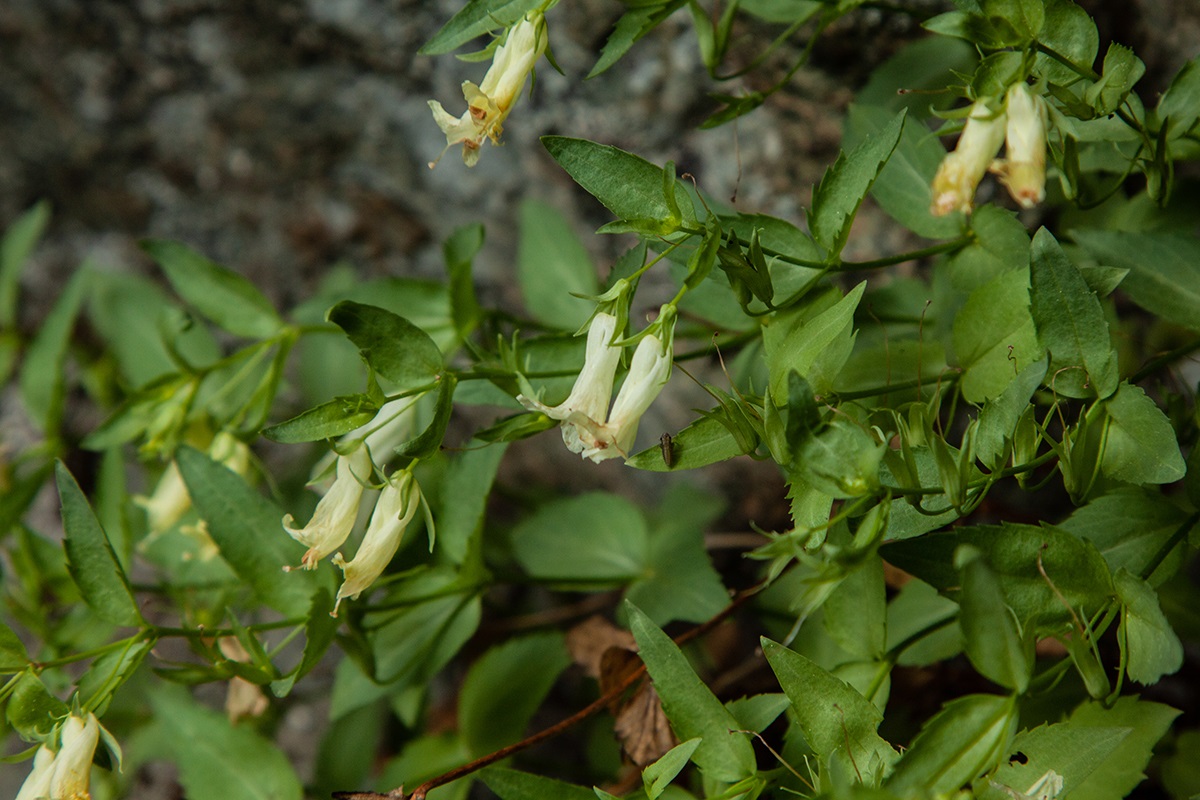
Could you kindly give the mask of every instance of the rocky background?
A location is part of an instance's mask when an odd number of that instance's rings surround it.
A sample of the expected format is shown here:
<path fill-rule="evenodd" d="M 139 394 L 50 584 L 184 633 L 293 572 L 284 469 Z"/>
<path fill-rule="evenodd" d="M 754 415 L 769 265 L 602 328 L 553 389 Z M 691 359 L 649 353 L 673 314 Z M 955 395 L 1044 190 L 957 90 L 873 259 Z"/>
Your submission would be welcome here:
<path fill-rule="evenodd" d="M 462 109 L 461 80 L 479 77 L 486 66 L 416 52 L 462 4 L 462 0 L 1 0 L 0 22 L 0 228 L 40 198 L 51 201 L 54 218 L 22 285 L 21 327 L 34 331 L 70 272 L 86 259 L 102 269 L 150 271 L 135 242 L 148 236 L 179 239 L 249 277 L 283 309 L 307 297 L 325 270 L 338 261 L 352 264 L 363 277 L 398 275 L 442 276 L 440 242 L 458 225 L 483 220 L 489 237 L 476 266 L 483 301 L 518 304 L 513 268 L 516 210 L 524 196 L 549 201 L 569 216 L 602 270 L 629 241 L 589 235 L 609 216 L 553 163 L 536 141 L 542 134 L 561 133 L 613 144 L 695 175 L 702 190 L 747 212 L 762 211 L 800 223 L 811 186 L 837 154 L 844 108 L 874 67 L 920 33 L 919 21 L 950 3 L 909 0 L 914 13 L 887 13 L 867 7 L 830 29 L 788 89 L 736 124 L 701 132 L 695 126 L 716 108 L 686 12 L 678 14 L 641 42 L 608 74 L 583 82 L 623 6 L 615 0 L 565 0 L 548 15 L 551 44 L 562 75 L 542 65 L 532 97 L 524 97 L 506 124 L 503 148 L 486 147 L 478 168 L 467 170 L 452 150 L 434 171 L 425 165 L 444 145 L 425 102 L 436 97 L 454 114 Z M 1099 21 L 1103 48 L 1111 38 L 1132 46 L 1149 66 L 1139 90 L 1152 99 L 1200 43 L 1200 6 L 1191 0 L 1080 1 Z M 855 259 L 900 249 L 892 226 L 869 209 L 861 217 L 847 255 Z M 769 86 L 804 44 L 799 39 L 757 73 L 719 88 L 726 93 Z M 766 486 L 766 497 L 780 498 L 776 476 L 759 472 L 726 476 L 726 481 Z M 753 57 L 762 40 L 747 36 L 731 50 L 734 66 Z M 7 795 L 5 780 L 22 780 L 25 765 L 0 768 L 0 795 Z M 742 490 L 745 516 L 764 522 L 765 510 L 754 511 L 755 491 Z M 557 447 L 552 458 L 581 476 L 579 463 Z M 676 399 L 681 414 L 699 400 Z M 601 481 L 615 480 L 616 471 L 604 468 Z"/>

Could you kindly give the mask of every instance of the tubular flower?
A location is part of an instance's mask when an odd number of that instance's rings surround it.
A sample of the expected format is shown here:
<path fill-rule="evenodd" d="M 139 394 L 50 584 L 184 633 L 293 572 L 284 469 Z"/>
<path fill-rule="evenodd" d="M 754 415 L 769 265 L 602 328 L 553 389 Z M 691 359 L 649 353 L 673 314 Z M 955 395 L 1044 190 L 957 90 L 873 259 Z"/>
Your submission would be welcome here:
<path fill-rule="evenodd" d="M 606 420 L 617 366 L 623 348 L 611 346 L 610 342 L 616 330 L 617 318 L 607 313 L 596 313 L 588 332 L 584 365 L 569 396 L 557 406 L 550 407 L 521 394 L 516 399 L 531 411 L 540 411 L 553 419 L 562 420 L 562 438 L 570 451 L 583 454 L 602 445 L 594 433 Z"/>
<path fill-rule="evenodd" d="M 309 548 L 302 558 L 301 569 L 315 569 L 319 561 L 331 553 L 343 544 L 354 526 L 364 487 L 363 482 L 369 478 L 372 468 L 368 449 L 360 446 L 347 456 L 338 456 L 335 482 L 319 503 L 310 521 L 303 529 L 294 528 L 294 518 L 289 514 L 283 517 L 283 526 L 292 537 Z"/>
<path fill-rule="evenodd" d="M 176 464 L 173 460 L 163 473 L 151 496 L 135 496 L 134 502 L 145 510 L 149 529 L 152 535 L 159 535 L 174 527 L 192 507 L 191 498 Z M 242 476 L 248 475 L 250 465 L 250 452 L 247 445 L 228 432 L 220 431 L 213 439 L 208 450 L 209 457 Z"/>
<path fill-rule="evenodd" d="M 932 185 L 933 198 L 930 210 L 935 216 L 942 216 L 958 210 L 969 214 L 973 207 L 973 199 L 977 187 L 999 149 L 1005 134 L 1005 114 L 994 112 L 981 100 L 974 103 L 955 150 L 944 157 L 934 178 Z"/>
<path fill-rule="evenodd" d="M 607 422 L 599 426 L 594 444 L 583 451 L 582 456 L 598 462 L 619 456 L 626 457 L 634 442 L 641 417 L 657 397 L 669 379 L 673 361 L 671 355 L 657 336 L 650 334 L 640 340 L 631 362 L 630 369 L 613 405 Z"/>
<path fill-rule="evenodd" d="M 1031 208 L 1044 199 L 1045 193 L 1046 131 L 1046 105 L 1041 96 L 1031 93 L 1025 83 L 1016 83 L 1007 91 L 1006 159 L 994 161 L 990 168 L 1007 188 L 1013 199 L 1023 208 Z"/>
<path fill-rule="evenodd" d="M 405 530 L 415 514 L 420 501 L 420 490 L 409 470 L 390 478 L 380 494 L 361 544 L 352 560 L 347 563 L 339 552 L 332 561 L 344 571 L 344 581 L 339 590 L 332 615 L 336 616 L 337 608 L 343 598 L 355 599 L 377 579 L 394 556 L 402 541 Z"/>
<path fill-rule="evenodd" d="M 89 782 L 92 761 L 100 736 L 100 726 L 94 714 L 88 713 L 86 717 L 70 716 L 63 724 L 61 730 L 61 745 L 57 751 L 43 744 L 35 755 L 33 768 L 15 800 L 90 800 Z"/>
<path fill-rule="evenodd" d="M 469 168 L 477 163 L 484 138 L 498 144 L 503 124 L 534 66 L 547 47 L 547 39 L 543 14 L 533 11 L 510 29 L 505 42 L 497 47 L 490 67 L 480 85 L 467 81 L 461 86 L 469 108 L 460 118 L 452 117 L 437 100 L 427 101 L 435 120 L 447 138 L 446 149 L 462 142 L 464 162 Z M 436 160 L 428 165 L 436 166 Z"/>

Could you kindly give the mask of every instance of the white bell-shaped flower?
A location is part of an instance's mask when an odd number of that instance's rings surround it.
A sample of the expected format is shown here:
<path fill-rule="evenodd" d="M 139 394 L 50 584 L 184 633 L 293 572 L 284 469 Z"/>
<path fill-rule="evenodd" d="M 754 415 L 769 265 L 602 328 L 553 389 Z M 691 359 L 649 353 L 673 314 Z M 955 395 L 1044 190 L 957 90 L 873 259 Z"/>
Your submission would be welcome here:
<path fill-rule="evenodd" d="M 356 520 L 365 482 L 369 480 L 372 469 L 371 460 L 366 447 L 360 446 L 348 455 L 338 457 L 334 483 L 326 494 L 320 500 L 309 523 L 302 528 L 294 528 L 294 518 L 289 513 L 283 517 L 283 526 L 294 539 L 309 548 L 302 558 L 301 568 L 314 569 L 321 560 L 341 546 L 350 534 Z"/>
<path fill-rule="evenodd" d="M 582 451 L 582 456 L 596 462 L 616 457 L 627 457 L 634 443 L 641 418 L 660 393 L 669 379 L 673 362 L 671 353 L 667 352 L 662 341 L 656 335 L 648 334 L 641 339 L 632 359 L 629 371 L 613 405 L 607 421 L 594 430 L 594 436 L 592 444 Z"/>
<path fill-rule="evenodd" d="M 333 612 L 335 616 L 341 601 L 346 598 L 355 599 L 377 579 L 393 558 L 401 543 L 406 529 L 414 517 L 420 501 L 420 490 L 410 471 L 406 470 L 390 478 L 379 495 L 364 537 L 353 559 L 347 563 L 339 552 L 332 561 L 344 571 L 344 581 L 339 589 Z"/>

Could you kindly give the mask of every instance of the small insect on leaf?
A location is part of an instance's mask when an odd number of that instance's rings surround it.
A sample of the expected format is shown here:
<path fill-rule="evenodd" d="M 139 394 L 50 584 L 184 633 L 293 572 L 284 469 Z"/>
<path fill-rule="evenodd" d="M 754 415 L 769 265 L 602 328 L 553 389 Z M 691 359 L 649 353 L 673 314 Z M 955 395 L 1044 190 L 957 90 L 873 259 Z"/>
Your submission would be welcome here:
<path fill-rule="evenodd" d="M 664 464 L 668 468 L 673 467 L 674 457 L 673 439 L 670 434 L 664 432 L 660 438 L 660 445 Z"/>

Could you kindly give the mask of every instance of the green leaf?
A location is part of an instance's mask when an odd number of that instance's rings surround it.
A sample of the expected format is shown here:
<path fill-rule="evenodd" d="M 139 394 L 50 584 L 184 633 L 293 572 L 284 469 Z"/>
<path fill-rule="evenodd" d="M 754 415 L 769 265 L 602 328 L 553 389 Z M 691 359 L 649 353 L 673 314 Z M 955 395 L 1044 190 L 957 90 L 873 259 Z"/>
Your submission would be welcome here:
<path fill-rule="evenodd" d="M 960 576 L 953 566 L 953 554 L 960 545 L 968 544 L 980 550 L 1000 579 L 1007 601 L 1019 620 L 1048 625 L 1069 622 L 1072 618 L 1059 593 L 1074 610 L 1095 611 L 1107 602 L 1112 593 L 1112 583 L 1107 565 L 1094 545 L 1056 527 L 1006 523 L 999 526 L 969 526 L 884 545 L 879 552 L 885 560 L 915 575 L 941 591 L 952 594 L 960 585 Z M 1039 569 L 1039 561 L 1055 588 L 1049 585 Z"/>
<path fill-rule="evenodd" d="M 1069 722 L 1080 727 L 1111 728 L 1127 728 L 1131 732 L 1120 743 L 1112 755 L 1102 761 L 1090 775 L 1072 788 L 1071 797 L 1080 800 L 1119 800 L 1126 797 L 1135 786 L 1145 777 L 1142 771 L 1151 759 L 1153 746 L 1166 732 L 1179 711 L 1162 704 L 1143 701 L 1131 696 L 1120 697 L 1108 710 L 1099 702 L 1084 703 L 1071 715 Z"/>
<path fill-rule="evenodd" d="M 29 663 L 29 658 L 24 645 L 20 639 L 7 624 L 0 622 L 0 673 L 14 673 L 23 670 Z"/>
<path fill-rule="evenodd" d="M 1145 65 L 1129 48 L 1114 42 L 1109 45 L 1104 59 L 1102 79 L 1085 89 L 1084 100 L 1091 104 L 1097 115 L 1104 116 L 1112 113 L 1118 109 L 1128 95 L 1131 89 L 1145 72 Z"/>
<path fill-rule="evenodd" d="M 362 357 L 377 373 L 401 388 L 412 388 L 430 383 L 440 374 L 444 367 L 442 354 L 436 343 L 423 330 L 399 315 L 379 307 L 344 300 L 329 310 L 327 317 L 329 321 L 341 327 L 359 350 Z"/>
<path fill-rule="evenodd" d="M 178 242 L 151 239 L 142 242 L 141 246 L 160 266 L 180 297 L 221 328 L 235 335 L 250 338 L 266 338 L 276 333 L 283 324 L 271 303 L 244 277 L 211 261 Z"/>
<path fill-rule="evenodd" d="M 0 242 L 0 331 L 15 328 L 17 320 L 17 300 L 21 271 L 43 233 L 50 219 L 50 204 L 42 199 L 9 225 Z"/>
<path fill-rule="evenodd" d="M 440 451 L 454 406 L 454 397 L 457 380 L 454 374 L 448 373 L 441 376 L 432 420 L 426 428 L 414 438 L 395 448 L 395 452 L 400 455 L 416 459 L 429 457 Z"/>
<path fill-rule="evenodd" d="M 78 699 L 82 707 L 94 711 L 99 717 L 103 715 L 116 692 L 133 674 L 142 663 L 154 644 L 153 640 L 129 639 L 125 647 L 107 652 L 94 660 L 77 682 Z"/>
<path fill-rule="evenodd" d="M 570 784 L 543 776 L 497 767 L 490 767 L 479 773 L 480 779 L 502 800 L 597 800 L 591 789 Z"/>
<path fill-rule="evenodd" d="M 68 567 L 85 601 L 102 618 L 117 625 L 136 626 L 143 624 L 143 620 L 129 584 L 110 542 L 83 493 L 65 465 L 56 463 L 56 479 L 61 502 Z"/>
<path fill-rule="evenodd" d="M 1037 40 L 1077 67 L 1072 69 L 1041 53 L 1037 54 L 1035 71 L 1052 83 L 1068 86 L 1080 79 L 1080 70 L 1086 74 L 1092 67 L 1098 55 L 1099 34 L 1089 14 L 1070 0 L 1045 0 L 1044 22 Z"/>
<path fill-rule="evenodd" d="M 472 586 L 462 586 L 462 579 L 457 573 L 445 569 L 429 570 L 406 582 L 387 596 L 388 601 L 407 605 L 395 610 L 367 616 L 367 627 L 376 629 L 370 640 L 375 659 L 375 677 L 376 682 L 393 684 L 393 693 L 408 687 L 423 688 L 443 666 L 455 655 L 478 628 L 480 616 L 480 601 Z"/>
<path fill-rule="evenodd" d="M 1107 397 L 1117 390 L 1118 376 L 1116 354 L 1111 344 L 1108 327 L 1099 300 L 1089 288 L 1075 265 L 1068 260 L 1055 238 L 1047 229 L 1041 228 L 1034 236 L 1031 253 L 1031 277 L 1030 304 L 1039 342 L 1050 354 L 1050 386 L 1057 394 L 1072 398 Z"/>
<path fill-rule="evenodd" d="M 848 768 L 860 773 L 866 786 L 877 786 L 882 776 L 896 759 L 896 751 L 875 731 L 882 720 L 882 712 L 847 683 L 827 672 L 805 657 L 765 638 L 761 641 L 764 653 L 781 686 L 791 702 L 794 714 L 806 741 L 824 763 L 835 757 Z"/>
<path fill-rule="evenodd" d="M 932 792 L 951 792 L 973 781 L 979 776 L 996 766 L 1015 733 L 1018 719 L 1015 698 L 990 695 L 969 695 L 949 702 L 931 719 L 925 723 L 910 747 L 897 762 L 885 785 L 888 790 L 902 795 L 913 794 L 922 789 Z"/>
<path fill-rule="evenodd" d="M 596 198 L 619 219 L 633 223 L 645 223 L 648 232 L 668 234 L 683 226 L 696 227 L 694 206 L 686 190 L 680 182 L 674 182 L 674 198 L 682 218 L 674 218 L 663 191 L 663 170 L 640 157 L 613 147 L 585 140 L 558 136 L 544 136 L 541 141 L 549 153 L 578 184 Z"/>
<path fill-rule="evenodd" d="M 989 17 L 995 17 L 1005 21 L 1027 40 L 1037 37 L 1044 24 L 1044 0 L 981 0 L 980 4 L 982 12 Z"/>
<path fill-rule="evenodd" d="M 1114 586 L 1122 604 L 1122 613 L 1119 636 L 1127 656 L 1126 670 L 1131 680 L 1146 685 L 1156 684 L 1163 676 L 1177 672 L 1183 664 L 1183 647 L 1178 637 L 1163 614 L 1156 594 L 1150 584 L 1121 568 L 1113 573 Z"/>
<path fill-rule="evenodd" d="M 849 153 L 843 151 L 833 165 L 828 168 L 819 184 L 813 190 L 811 209 L 808 214 L 808 225 L 813 237 L 827 252 L 829 261 L 837 259 L 846 241 L 857 210 L 898 143 L 905 123 L 906 111 L 902 110 L 882 129 L 868 136 Z"/>
<path fill-rule="evenodd" d="M 501 27 L 509 27 L 519 21 L 526 13 L 544 7 L 542 0 L 471 0 L 453 16 L 418 52 L 422 55 L 438 55 L 448 53 L 477 37 Z"/>
<path fill-rule="evenodd" d="M 806 379 L 816 395 L 825 395 L 831 390 L 833 383 L 849 356 L 854 344 L 853 317 L 866 286 L 865 280 L 833 305 L 814 314 L 809 305 L 776 314 L 768 319 L 763 331 L 764 342 L 770 374 L 769 395 L 777 404 L 784 404 L 788 397 L 788 376 L 793 370 Z"/>
<path fill-rule="evenodd" d="M 19 378 L 22 399 L 29 416 L 45 434 L 56 436 L 61 417 L 66 376 L 65 363 L 72 332 L 89 283 L 89 273 L 81 269 L 72 276 L 26 350 Z"/>
<path fill-rule="evenodd" d="M 678 433 L 671 436 L 669 443 L 656 445 L 633 455 L 625 464 L 638 469 L 659 472 L 694 469 L 733 458 L 744 453 L 734 434 L 717 420 L 706 415 L 692 423 Z M 664 458 L 664 447 L 669 448 L 671 462 L 669 467 Z"/>
<path fill-rule="evenodd" d="M 525 304 L 536 319 L 554 327 L 575 331 L 587 321 L 594 309 L 594 302 L 576 295 L 592 296 L 600 293 L 594 263 L 568 222 L 556 208 L 543 202 L 527 199 L 520 205 L 517 259 L 517 274 Z"/>
<path fill-rule="evenodd" d="M 797 455 L 796 464 L 788 476 L 788 482 L 795 482 L 798 478 L 829 497 L 856 497 L 876 491 L 880 485 L 879 468 L 886 445 L 875 441 L 871 434 L 851 421 L 838 416 L 825 430 L 807 439 Z"/>
<path fill-rule="evenodd" d="M 906 125 L 891 156 L 872 186 L 871 195 L 886 213 L 911 231 L 926 238 L 943 239 L 954 237 L 962 232 L 964 220 L 961 215 L 933 216 L 929 211 L 932 201 L 931 181 L 946 151 L 936 138 L 931 136 L 918 125 Z M 847 118 L 843 147 L 850 148 L 871 132 L 882 130 L 894 116 L 894 110 L 874 106 L 852 105 Z"/>
<path fill-rule="evenodd" d="M 453 562 L 461 564 L 466 557 L 471 539 L 480 530 L 490 492 L 506 448 L 504 444 L 480 447 L 475 444 L 465 448 L 464 452 L 450 462 L 444 478 L 440 511 L 435 515 L 438 531 L 438 546 Z"/>
<path fill-rule="evenodd" d="M 307 612 L 315 585 L 315 574 L 305 571 L 284 573 L 283 566 L 298 564 L 302 546 L 292 540 L 282 526 L 283 512 L 247 484 L 243 478 L 195 449 L 184 446 L 176 452 L 176 461 L 197 512 L 207 523 L 209 532 L 224 559 L 238 576 L 253 590 L 258 599 L 287 616 L 301 616 Z"/>
<path fill-rule="evenodd" d="M 1171 423 L 1161 409 L 1139 387 L 1123 382 L 1116 393 L 1106 401 L 1105 406 L 1110 422 L 1100 466 L 1105 475 L 1113 479 L 1138 484 L 1160 484 L 1171 483 L 1182 478 L 1186 472 L 1183 458 Z"/>
<path fill-rule="evenodd" d="M 681 743 L 670 750 L 656 761 L 645 768 L 642 773 L 643 784 L 648 800 L 657 800 L 663 793 L 687 763 L 702 741 L 700 738 L 693 738 Z"/>
<path fill-rule="evenodd" d="M 179 769 L 180 781 L 190 800 L 302 800 L 302 786 L 282 751 L 248 727 L 232 725 L 223 714 L 200 707 L 183 691 L 173 687 L 164 686 L 152 692 L 150 697 L 156 718 L 169 727 L 159 741 L 167 747 Z"/>
<path fill-rule="evenodd" d="M 887 623 L 886 613 L 887 609 L 883 561 L 876 556 L 871 556 L 864 565 L 850 573 L 833 591 L 824 603 L 824 625 L 831 638 L 850 655 L 870 660 L 881 658 L 886 651 Z"/>
<path fill-rule="evenodd" d="M 1195 331 L 1200 331 L 1200 245 L 1194 237 L 1165 233 L 1144 234 L 1113 231 L 1074 231 L 1071 236 L 1104 263 L 1128 269 L 1128 273 L 1120 288 L 1139 306 L 1162 318 Z"/>
<path fill-rule="evenodd" d="M 1184 65 L 1172 80 L 1171 84 L 1161 98 L 1157 107 L 1157 115 L 1160 121 L 1169 126 L 1168 138 L 1178 138 L 1190 131 L 1200 117 L 1200 56 L 1196 56 Z"/>
<path fill-rule="evenodd" d="M 55 724 L 70 713 L 69 707 L 51 694 L 39 677 L 31 672 L 25 672 L 18 677 L 5 704 L 6 719 L 11 727 L 26 740 L 33 741 L 48 736 Z"/>
<path fill-rule="evenodd" d="M 965 653 L 978 672 L 989 680 L 1022 695 L 1028 687 L 1033 665 L 1033 639 L 1023 637 L 1013 612 L 1006 604 L 1003 588 L 995 573 L 982 558 L 968 556 L 972 559 L 962 567 L 962 579 L 960 623 L 963 632 Z"/>
<path fill-rule="evenodd" d="M 971 402 L 981 403 L 1001 395 L 1021 371 L 1042 359 L 1043 351 L 1037 340 L 1036 326 L 1030 310 L 1028 274 L 1023 270 L 1010 270 L 999 275 L 972 292 L 954 320 L 953 331 L 954 349 L 964 374 L 959 384 L 964 397 Z"/>
<path fill-rule="evenodd" d="M 640 655 L 663 703 L 663 708 L 676 734 L 684 739 L 699 738 L 703 739 L 691 759 L 711 781 L 735 782 L 756 773 L 754 749 L 744 734 L 738 733 L 737 721 L 693 671 L 687 659 L 671 639 L 635 606 L 627 602 L 624 606 L 629 616 L 631 630 L 638 644 Z"/>
<path fill-rule="evenodd" d="M 314 408 L 309 409 L 290 419 L 264 429 L 261 434 L 272 441 L 288 444 L 314 441 L 341 436 L 371 422 L 380 408 L 368 395 L 358 394 L 337 397 Z"/>
<path fill-rule="evenodd" d="M 1012 270 L 1021 270 L 1026 276 L 1029 260 L 1030 238 L 1024 226 L 1011 211 L 989 204 L 976 208 L 970 219 L 972 239 L 964 248 L 946 256 L 944 269 L 949 271 L 953 288 L 968 292 L 973 291 L 1002 273 Z"/>
<path fill-rule="evenodd" d="M 472 270 L 474 258 L 482 248 L 485 234 L 483 225 L 477 223 L 458 227 L 443 243 L 443 254 L 449 278 L 448 287 L 451 317 L 458 336 L 465 339 L 478 324 L 482 314 L 475 292 Z"/>
<path fill-rule="evenodd" d="M 595 77 L 608 69 L 627 52 L 639 40 L 665 19 L 684 5 L 684 0 L 668 0 L 657 2 L 651 0 L 646 3 L 640 3 L 626 11 L 618 20 L 604 46 L 599 59 L 587 75 L 588 79 Z"/>
<path fill-rule="evenodd" d="M 1068 721 L 1041 726 L 1018 734 L 1007 750 L 1014 755 L 1020 753 L 1024 758 L 1008 758 L 1003 761 L 980 795 L 981 800 L 1012 800 L 1012 796 L 1004 788 L 1023 794 L 1051 769 L 1063 779 L 1064 791 L 1061 797 L 1079 799 L 1091 796 L 1078 793 L 1075 789 L 1117 750 L 1130 733 L 1128 727 L 1104 727 L 1080 726 Z"/>
<path fill-rule="evenodd" d="M 604 493 L 590 493 L 545 504 L 534 514 L 517 525 L 512 534 L 514 554 L 523 568 L 534 578 L 545 581 L 586 582 L 602 584 L 627 583 L 643 574 L 648 557 L 648 532 L 645 519 L 636 507 L 616 495 Z"/>
<path fill-rule="evenodd" d="M 1010 457 L 1012 439 L 1022 415 L 1029 406 L 1034 393 L 1045 377 L 1048 361 L 1044 358 L 1025 367 L 999 395 L 987 401 L 979 416 L 979 422 L 974 441 L 975 456 L 991 471 L 1001 470 Z"/>
<path fill-rule="evenodd" d="M 1122 568 L 1136 575 L 1142 575 L 1169 540 L 1188 519 L 1188 514 L 1157 492 L 1144 489 L 1127 488 L 1097 497 L 1059 524 L 1061 528 L 1093 543 L 1102 555 L 1113 573 Z M 1157 586 L 1175 573 L 1183 563 L 1185 547 L 1182 542 L 1149 577 L 1151 585 Z"/>
<path fill-rule="evenodd" d="M 517 741 L 522 737 L 531 718 L 552 687 L 559 674 L 570 663 L 562 633 L 548 632 L 511 639 L 489 650 L 473 664 L 463 684 L 458 701 L 459 728 L 472 756 L 481 756 Z"/>
<path fill-rule="evenodd" d="M 919 580 L 907 582 L 888 606 L 887 646 L 889 650 L 927 630 L 931 632 L 910 643 L 899 656 L 897 664 L 904 666 L 924 666 L 952 658 L 962 651 L 962 632 L 956 620 L 959 610 L 958 604 L 940 595 L 931 585 Z M 947 623 L 938 628 L 938 623 Z"/>
<path fill-rule="evenodd" d="M 330 614 L 335 606 L 332 593 L 328 588 L 322 586 L 313 594 L 305 625 L 305 643 L 300 662 L 283 678 L 272 681 L 271 690 L 276 697 L 284 697 L 290 693 L 296 681 L 308 673 L 318 664 L 332 642 L 339 626 L 338 620 Z"/>

